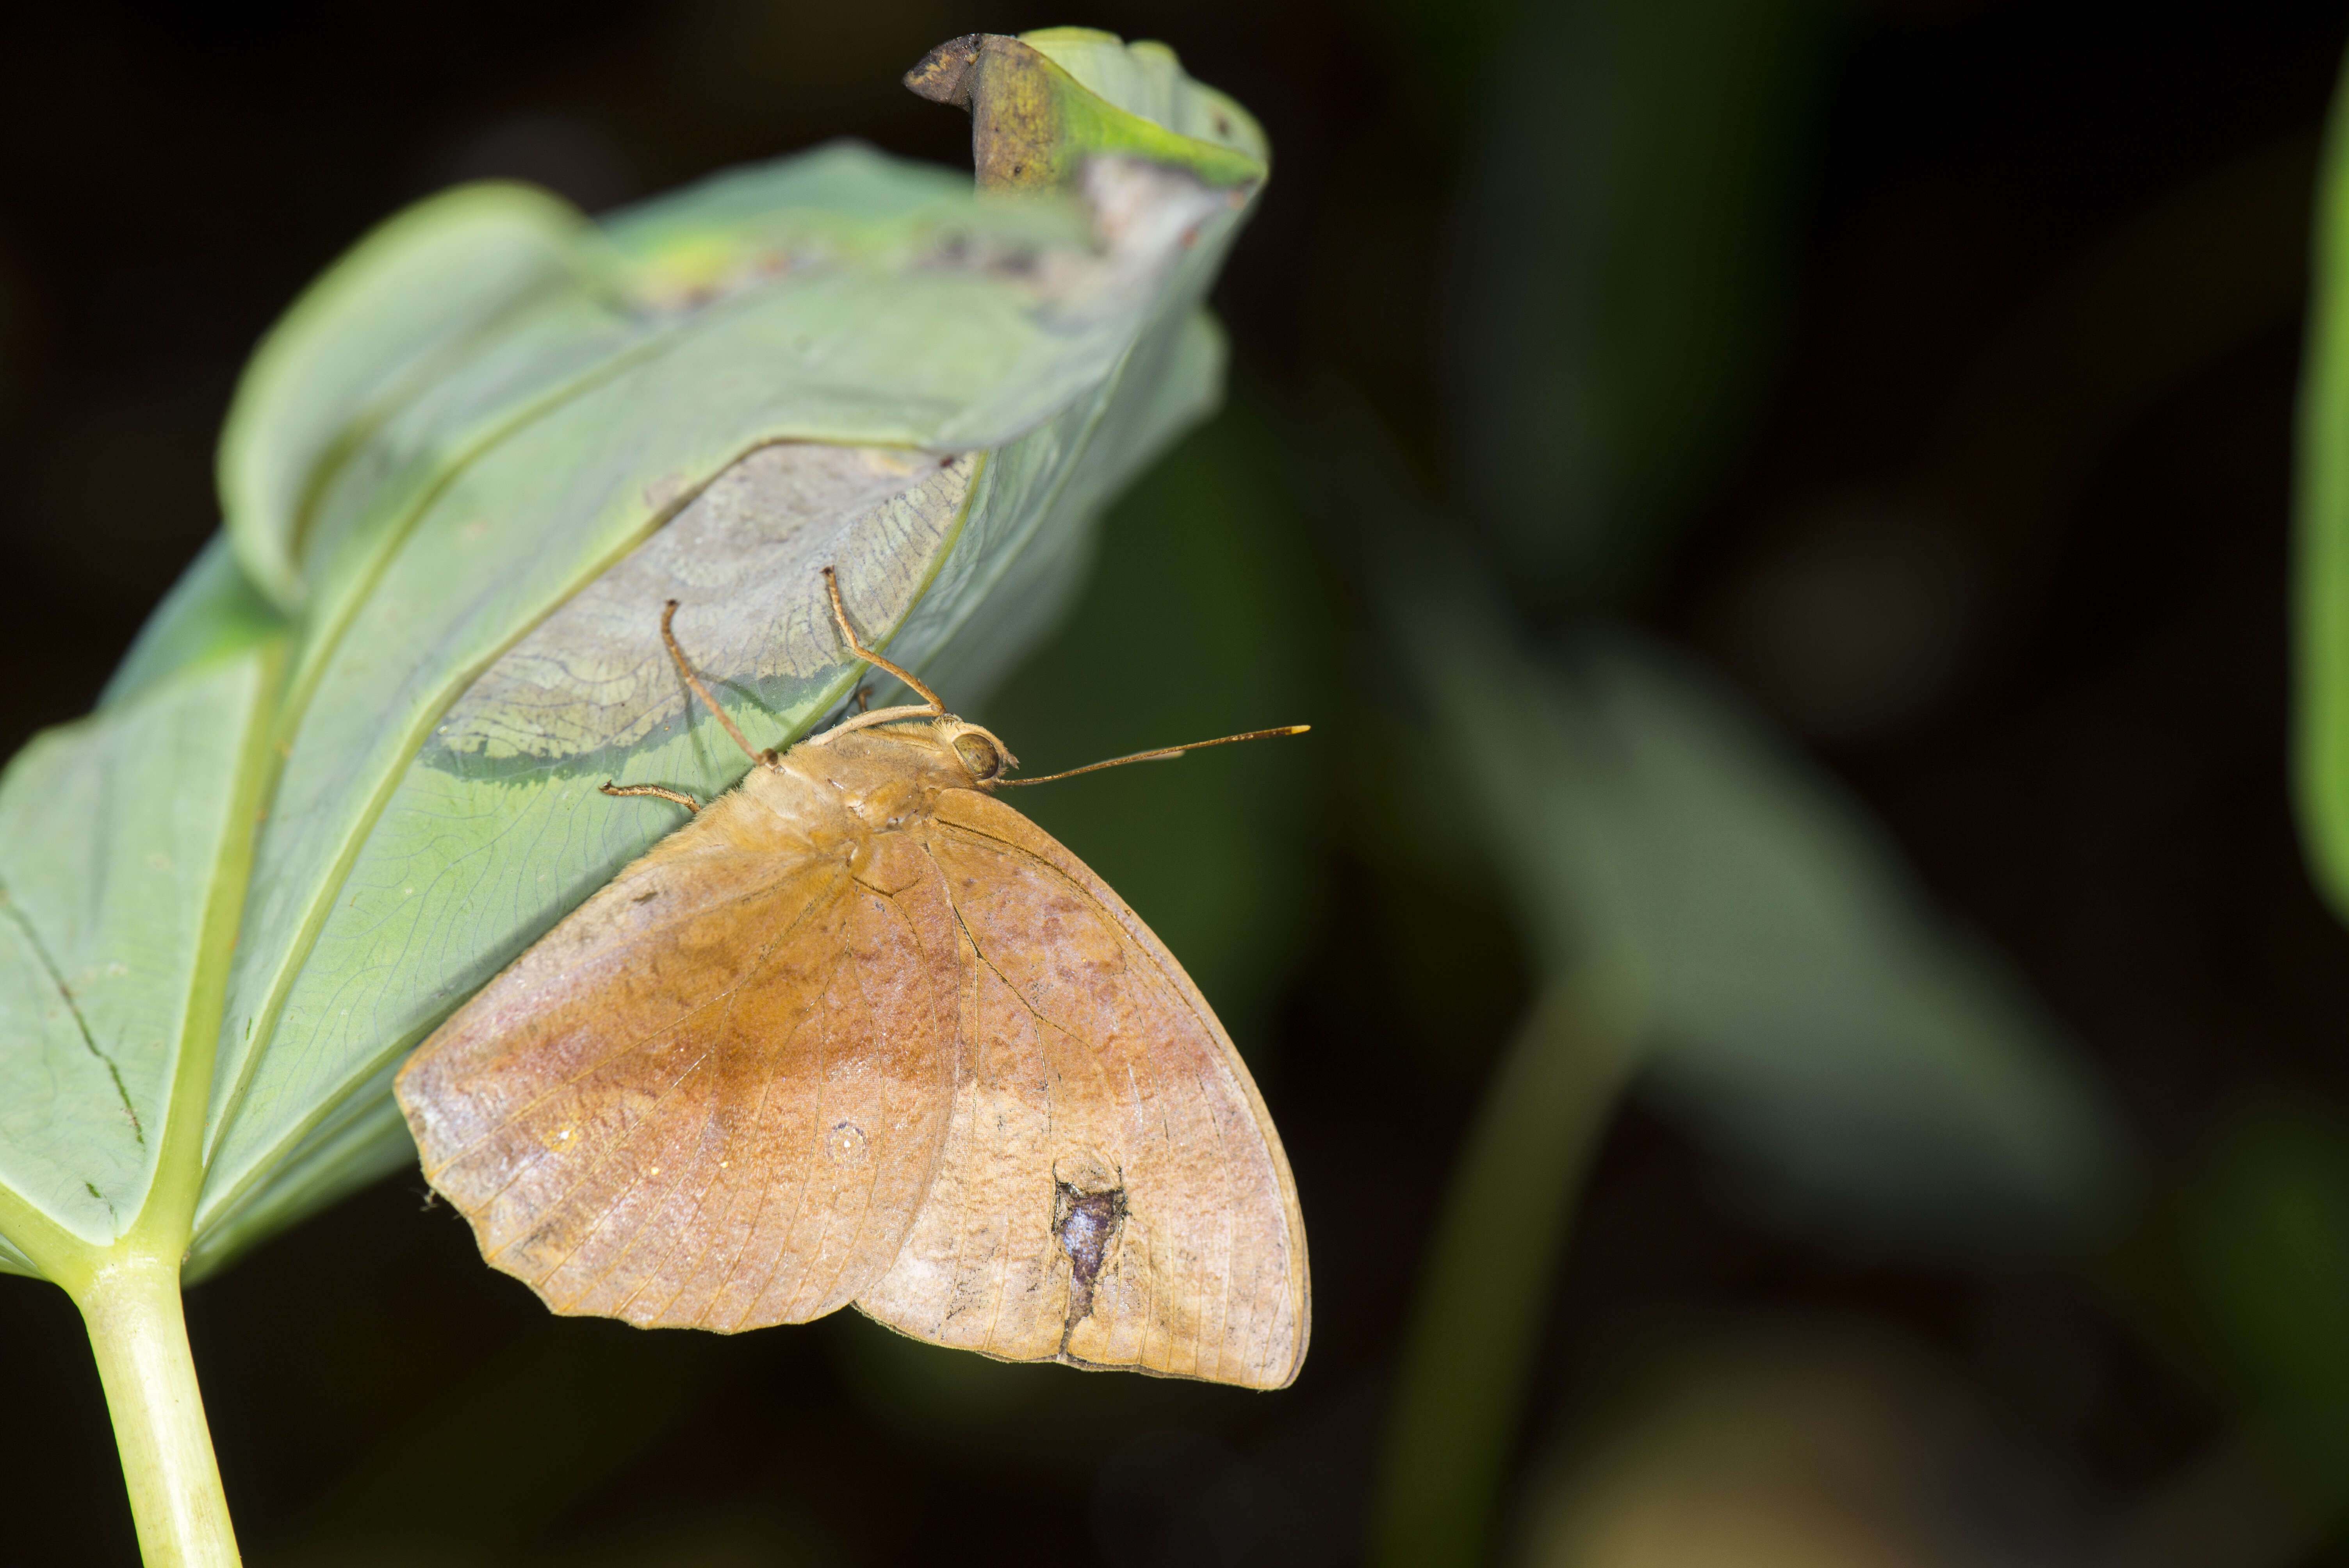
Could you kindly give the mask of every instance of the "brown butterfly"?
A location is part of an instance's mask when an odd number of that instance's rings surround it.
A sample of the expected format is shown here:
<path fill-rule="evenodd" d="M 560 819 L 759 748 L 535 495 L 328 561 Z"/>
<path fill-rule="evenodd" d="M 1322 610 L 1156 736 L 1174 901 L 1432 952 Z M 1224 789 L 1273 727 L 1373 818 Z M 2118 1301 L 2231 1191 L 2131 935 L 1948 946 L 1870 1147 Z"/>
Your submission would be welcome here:
<path fill-rule="evenodd" d="M 756 763 L 739 787 L 707 805 L 657 786 L 605 789 L 675 799 L 695 814 L 526 952 L 421 1045 L 396 1082 L 429 1181 L 469 1219 L 487 1261 L 529 1284 L 555 1312 L 727 1332 L 819 1317 L 848 1304 L 907 1336 L 1003 1359 L 1127 1368 L 1273 1389 L 1294 1379 L 1308 1346 L 1311 1302 L 1302 1218 L 1282 1145 L 1246 1066 L 1188 975 L 1137 916 L 1075 856 L 993 794 L 1017 760 L 993 734 L 950 715 L 929 687 L 859 643 L 828 568 L 833 611 L 849 650 L 902 680 L 926 702 L 858 714 L 783 752 L 754 751 L 692 670 L 663 615 L 662 638 L 685 681 Z"/>

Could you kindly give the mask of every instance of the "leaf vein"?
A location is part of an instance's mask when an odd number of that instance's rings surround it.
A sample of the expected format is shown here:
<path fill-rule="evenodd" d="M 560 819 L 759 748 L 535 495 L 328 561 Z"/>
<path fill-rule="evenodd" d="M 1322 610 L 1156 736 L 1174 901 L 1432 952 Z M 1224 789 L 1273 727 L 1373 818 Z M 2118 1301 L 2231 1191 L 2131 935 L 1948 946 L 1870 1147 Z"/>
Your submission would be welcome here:
<path fill-rule="evenodd" d="M 97 1043 L 88 1023 L 53 955 L 16 901 L 9 895 L 4 883 L 0 885 L 0 907 L 21 932 L 66 1006 L 88 1050 L 107 1070 L 140 1148 L 146 1148 L 143 1129 L 118 1064 Z"/>

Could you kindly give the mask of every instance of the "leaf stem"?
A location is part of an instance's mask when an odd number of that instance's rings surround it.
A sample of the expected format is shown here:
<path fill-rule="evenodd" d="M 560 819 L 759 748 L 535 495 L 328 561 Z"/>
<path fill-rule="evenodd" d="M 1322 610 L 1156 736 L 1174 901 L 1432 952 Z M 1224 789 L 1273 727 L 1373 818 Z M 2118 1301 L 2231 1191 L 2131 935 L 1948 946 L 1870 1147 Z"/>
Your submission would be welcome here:
<path fill-rule="evenodd" d="M 1371 1560 L 1381 1568 L 1475 1563 L 1485 1559 L 1492 1516 L 1526 1399 L 1526 1385 L 1557 1263 L 1581 1183 L 1637 1062 L 1638 1032 L 1620 1001 L 1593 986 L 1568 983 L 1552 986 L 1520 1026 L 1476 1113 L 1431 1243 L 1394 1396 Z"/>
<path fill-rule="evenodd" d="M 206 1422 L 182 1312 L 177 1261 L 112 1249 L 70 1287 L 88 1328 L 110 1412 L 145 1568 L 235 1568 L 240 1559 Z"/>

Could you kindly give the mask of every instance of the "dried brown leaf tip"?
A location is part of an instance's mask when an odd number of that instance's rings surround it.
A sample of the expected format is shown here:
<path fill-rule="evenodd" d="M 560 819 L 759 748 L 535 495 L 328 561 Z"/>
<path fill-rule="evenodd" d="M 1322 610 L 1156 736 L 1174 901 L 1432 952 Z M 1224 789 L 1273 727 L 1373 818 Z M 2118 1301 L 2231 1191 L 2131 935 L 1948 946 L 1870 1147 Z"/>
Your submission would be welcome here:
<path fill-rule="evenodd" d="M 917 95 L 935 102 L 969 108 L 972 68 L 978 64 L 987 35 L 971 33 L 936 46 L 904 76 L 904 85 Z"/>

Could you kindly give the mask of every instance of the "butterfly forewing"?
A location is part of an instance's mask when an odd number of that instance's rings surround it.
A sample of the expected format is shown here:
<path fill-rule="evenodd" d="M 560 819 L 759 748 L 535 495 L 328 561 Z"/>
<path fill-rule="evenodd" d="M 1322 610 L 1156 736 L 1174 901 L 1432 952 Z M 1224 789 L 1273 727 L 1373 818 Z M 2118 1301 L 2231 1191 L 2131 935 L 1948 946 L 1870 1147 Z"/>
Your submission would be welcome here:
<path fill-rule="evenodd" d="M 966 972 L 961 990 L 963 1069 L 937 1173 L 895 1267 L 856 1302 L 863 1310 L 912 1336 L 1010 1359 L 1054 1358 L 1264 1387 L 1286 1385 L 1301 1361 L 1310 1321 L 1306 1255 L 1292 1179 L 1269 1119 L 1226 1035 L 1174 961 L 1132 912 L 1075 857 L 1009 806 L 968 790 L 944 791 L 925 840 L 955 915 Z"/>
<path fill-rule="evenodd" d="M 952 930 L 918 930 L 903 903 L 851 876 L 843 857 L 817 857 L 777 833 L 766 808 L 739 794 L 721 799 L 628 870 L 452 1017 L 403 1072 L 398 1088 L 433 1184 L 471 1220 L 487 1260 L 531 1284 L 558 1311 L 729 1330 L 813 1318 L 845 1304 L 888 1267 L 931 1179 L 955 1074 Z"/>

